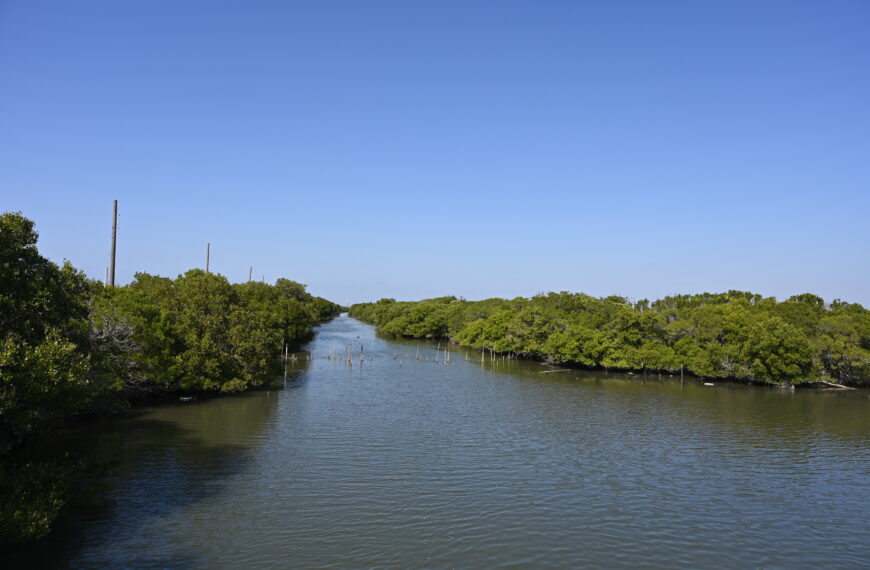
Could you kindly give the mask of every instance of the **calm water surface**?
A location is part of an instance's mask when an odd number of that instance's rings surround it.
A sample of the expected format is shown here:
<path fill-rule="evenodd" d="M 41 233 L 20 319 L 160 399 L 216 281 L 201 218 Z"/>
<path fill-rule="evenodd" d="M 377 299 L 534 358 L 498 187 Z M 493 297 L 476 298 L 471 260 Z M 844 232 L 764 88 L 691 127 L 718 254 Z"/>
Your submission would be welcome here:
<path fill-rule="evenodd" d="M 418 344 L 378 340 L 372 328 L 347 317 L 323 325 L 311 346 L 311 363 L 301 357 L 283 389 L 188 404 L 142 409 L 86 429 L 80 436 L 96 458 L 120 460 L 109 506 L 86 518 L 67 521 L 29 560 L 45 565 L 75 567 L 503 567 L 867 567 L 870 563 L 870 399 L 867 391 L 793 393 L 724 384 L 710 388 L 693 381 L 570 371 L 541 373 L 552 368 L 529 362 L 480 363 L 480 353 L 453 349 L 450 364 L 435 363 L 435 345 L 419 344 L 423 362 L 415 359 Z M 356 347 L 353 366 L 325 358 L 332 350 L 342 356 L 351 342 Z"/>

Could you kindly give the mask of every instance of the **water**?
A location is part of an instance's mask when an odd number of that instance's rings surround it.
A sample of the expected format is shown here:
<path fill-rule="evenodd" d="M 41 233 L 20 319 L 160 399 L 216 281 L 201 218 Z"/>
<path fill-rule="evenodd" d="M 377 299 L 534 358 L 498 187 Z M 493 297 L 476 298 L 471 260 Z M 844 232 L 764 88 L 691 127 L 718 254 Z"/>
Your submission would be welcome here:
<path fill-rule="evenodd" d="M 479 353 L 453 348 L 450 364 L 434 363 L 435 345 L 419 343 L 424 361 L 415 360 L 418 343 L 378 340 L 372 328 L 346 317 L 324 324 L 311 346 L 313 361 L 299 360 L 284 389 L 143 410 L 84 429 L 74 437 L 87 445 L 93 457 L 120 461 L 109 506 L 88 516 L 67 519 L 48 541 L 25 555 L 30 565 L 81 567 L 499 567 L 866 567 L 870 562 L 870 403 L 867 392 L 787 392 L 724 384 L 705 388 L 700 382 L 572 371 L 541 374 L 548 368 L 536 363 L 511 361 L 481 364 Z M 343 356 L 348 343 L 357 345 L 353 366 L 325 358 L 332 350 Z M 359 343 L 365 348 L 365 362 L 360 366 Z"/>

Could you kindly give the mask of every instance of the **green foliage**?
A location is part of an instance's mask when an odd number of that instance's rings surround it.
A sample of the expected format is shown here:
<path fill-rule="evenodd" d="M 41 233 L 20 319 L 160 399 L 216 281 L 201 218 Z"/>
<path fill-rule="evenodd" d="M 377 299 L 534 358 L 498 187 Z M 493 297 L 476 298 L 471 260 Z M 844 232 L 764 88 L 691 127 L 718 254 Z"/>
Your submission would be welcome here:
<path fill-rule="evenodd" d="M 22 441 L 45 432 L 91 404 L 104 387 L 91 374 L 92 366 L 88 319 L 88 299 L 92 289 L 84 276 L 66 264 L 61 268 L 40 256 L 36 248 L 37 235 L 31 222 L 18 213 L 0 214 L 0 546 L 45 535 L 66 499 L 70 467 L 69 462 L 61 459 L 33 460 L 23 459 L 15 453 Z"/>
<path fill-rule="evenodd" d="M 780 303 L 750 292 L 730 291 L 725 293 L 671 296 L 651 302 L 644 300 L 634 304 L 619 295 L 599 299 L 583 294 L 561 292 L 511 300 L 493 299 L 471 302 L 451 297 L 401 303 L 391 299 L 351 306 L 351 315 L 376 325 L 386 335 L 428 338 L 448 338 L 465 346 L 555 360 L 582 366 L 636 370 L 683 371 L 705 377 L 737 379 L 770 384 L 810 382 L 828 378 L 844 382 L 867 382 L 870 377 L 870 313 L 860 305 L 834 301 L 828 307 L 820 297 L 810 294 L 798 295 Z"/>
<path fill-rule="evenodd" d="M 19 463 L 4 456 L 0 462 L 0 514 L 0 546 L 44 537 L 50 531 L 52 523 L 67 500 L 69 478 L 75 470 L 65 458 L 47 461 L 28 461 Z"/>
<path fill-rule="evenodd" d="M 277 372 L 278 357 L 286 344 L 295 346 L 309 338 L 313 327 L 321 320 L 336 316 L 339 306 L 305 292 L 305 286 L 282 278 L 274 286 L 257 282 L 230 284 L 225 277 L 195 269 L 173 280 L 140 273 L 128 287 L 105 290 L 95 304 L 97 314 L 125 324 L 130 332 L 130 342 L 135 348 L 129 355 L 131 373 L 124 378 L 124 387 L 134 391 L 184 390 L 189 391 L 238 391 L 263 384 Z"/>
<path fill-rule="evenodd" d="M 223 276 L 192 270 L 174 279 L 140 273 L 128 287 L 108 288 L 89 280 L 67 262 L 62 268 L 41 256 L 36 248 L 37 236 L 33 222 L 18 213 L 0 214 L 0 522 L 0 544 L 43 536 L 68 497 L 68 480 L 79 467 L 50 458 L 33 461 L 17 458 L 21 447 L 29 439 L 63 423 L 76 414 L 123 405 L 129 396 L 178 390 L 236 392 L 265 383 L 276 373 L 283 345 L 295 346 L 309 338 L 316 323 L 337 315 L 340 306 L 308 293 L 304 285 L 282 278 L 273 286 L 262 283 L 230 284 Z"/>
<path fill-rule="evenodd" d="M 87 404 L 99 387 L 90 383 L 87 295 L 90 288 L 84 276 L 67 264 L 61 268 L 40 256 L 36 248 L 37 235 L 32 222 L 19 214 L 5 213 L 0 216 L 0 453 L 4 452 L 23 438 L 55 425 Z"/>
<path fill-rule="evenodd" d="M 110 464 L 88 463 L 67 451 L 61 451 L 62 445 L 31 445 L 0 456 L 0 552 L 18 543 L 41 538 L 48 534 L 61 509 L 69 504 L 81 507 L 91 507 L 101 504 L 101 494 L 110 487 L 103 478 L 111 472 Z"/>

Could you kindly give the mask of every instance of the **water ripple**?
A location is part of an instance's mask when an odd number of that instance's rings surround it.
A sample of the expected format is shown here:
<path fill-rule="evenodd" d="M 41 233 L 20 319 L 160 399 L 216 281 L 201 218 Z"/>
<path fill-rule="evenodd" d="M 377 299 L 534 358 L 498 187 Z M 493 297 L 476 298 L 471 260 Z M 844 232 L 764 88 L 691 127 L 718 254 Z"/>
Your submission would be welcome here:
<path fill-rule="evenodd" d="M 413 567 L 863 567 L 870 558 L 870 401 L 867 397 L 798 392 L 790 394 L 743 386 L 705 387 L 696 382 L 578 372 L 541 375 L 539 364 L 513 361 L 481 365 L 478 354 L 455 349 L 451 364 L 415 361 L 418 343 L 428 359 L 434 359 L 434 348 L 424 343 L 389 342 L 376 338 L 371 328 L 347 318 L 324 325 L 310 348 L 314 356 L 286 390 L 211 401 L 187 407 L 157 408 L 100 436 L 105 453 L 125 453 L 112 512 L 86 523 L 87 539 L 66 548 L 66 563 L 71 567 L 124 566 L 145 552 L 165 566 L 234 567 L 400 568 Z M 333 351 L 343 355 L 347 344 L 364 345 L 366 361 L 351 366 L 325 357 Z"/>

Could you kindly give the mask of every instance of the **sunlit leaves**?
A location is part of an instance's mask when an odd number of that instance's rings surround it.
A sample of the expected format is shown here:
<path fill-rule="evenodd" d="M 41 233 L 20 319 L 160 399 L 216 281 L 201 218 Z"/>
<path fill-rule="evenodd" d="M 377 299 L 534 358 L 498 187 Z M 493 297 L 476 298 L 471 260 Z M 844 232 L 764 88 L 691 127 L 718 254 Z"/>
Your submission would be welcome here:
<path fill-rule="evenodd" d="M 837 301 L 826 307 L 822 298 L 806 293 L 781 302 L 745 291 L 730 291 L 726 293 L 671 296 L 651 303 L 646 300 L 633 304 L 618 295 L 600 299 L 586 295 L 562 292 L 538 295 L 530 299 L 494 299 L 472 302 L 450 298 L 431 299 L 418 302 L 396 302 L 391 299 L 354 305 L 350 314 L 376 324 L 384 335 L 426 338 L 448 337 L 463 345 L 502 353 L 507 352 L 594 367 L 675 372 L 681 370 L 705 377 L 728 378 L 778 384 L 814 381 L 828 377 L 849 382 L 870 378 L 870 313 L 859 305 Z"/>

